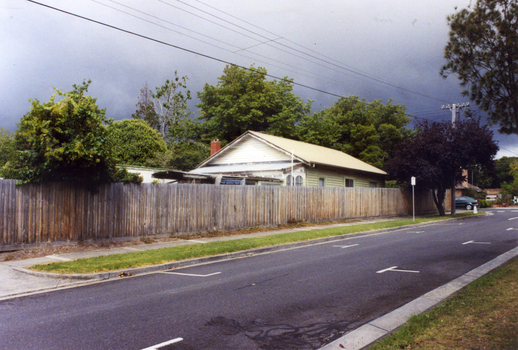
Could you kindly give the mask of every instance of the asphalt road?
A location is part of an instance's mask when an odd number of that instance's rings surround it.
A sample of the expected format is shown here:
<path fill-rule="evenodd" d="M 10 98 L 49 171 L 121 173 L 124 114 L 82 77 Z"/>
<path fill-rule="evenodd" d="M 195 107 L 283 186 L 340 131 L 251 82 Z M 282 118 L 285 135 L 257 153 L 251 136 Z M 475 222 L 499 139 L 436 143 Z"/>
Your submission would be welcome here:
<path fill-rule="evenodd" d="M 183 339 L 162 349 L 317 349 L 353 329 L 382 315 L 518 246 L 518 210 L 491 211 L 494 215 L 464 220 L 457 220 L 369 235 L 228 261 L 140 276 L 18 298 L 0 302 L 0 347 L 7 349 L 141 349 L 179 338 Z"/>

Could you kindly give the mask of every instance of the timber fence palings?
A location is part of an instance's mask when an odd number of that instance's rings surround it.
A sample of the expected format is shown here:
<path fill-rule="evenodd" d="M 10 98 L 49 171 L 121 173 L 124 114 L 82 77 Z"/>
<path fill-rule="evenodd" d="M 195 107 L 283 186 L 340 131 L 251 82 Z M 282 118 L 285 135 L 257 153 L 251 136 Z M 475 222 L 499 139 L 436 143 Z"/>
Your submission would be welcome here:
<path fill-rule="evenodd" d="M 411 194 L 399 189 L 285 187 L 275 186 L 227 186 L 180 184 L 176 185 L 156 184 L 125 185 L 118 183 L 101 186 L 96 193 L 62 183 L 15 185 L 15 180 L 0 180 L 0 246 L 18 246 L 28 244 L 71 240 L 73 241 L 120 237 L 134 237 L 158 234 L 193 233 L 217 230 L 221 231 L 260 226 L 274 226 L 292 221 L 302 221 L 306 222 L 388 216 L 412 215 L 412 205 Z M 416 197 L 416 210 L 418 214 L 437 213 L 431 192 Z"/>

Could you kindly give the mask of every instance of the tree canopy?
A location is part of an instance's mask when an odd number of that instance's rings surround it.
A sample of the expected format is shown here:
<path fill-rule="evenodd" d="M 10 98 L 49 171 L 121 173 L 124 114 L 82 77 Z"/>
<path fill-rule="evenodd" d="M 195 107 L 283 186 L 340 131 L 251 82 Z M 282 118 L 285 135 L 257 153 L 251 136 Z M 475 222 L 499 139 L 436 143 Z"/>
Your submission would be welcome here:
<path fill-rule="evenodd" d="M 201 115 L 197 118 L 203 122 L 204 140 L 218 139 L 224 143 L 229 142 L 236 138 L 248 130 L 259 131 L 287 138 L 296 138 L 296 125 L 310 110 L 311 102 L 303 103 L 302 99 L 292 93 L 293 85 L 291 79 L 274 80 L 270 81 L 266 79 L 267 72 L 265 68 L 258 68 L 252 67 L 247 69 L 232 65 L 227 65 L 216 86 L 205 84 L 203 91 L 197 93 L 201 102 L 196 106 L 200 108 Z"/>
<path fill-rule="evenodd" d="M 432 190 L 435 203 L 441 216 L 446 214 L 443 205 L 446 189 L 451 188 L 454 181 L 461 183 L 464 179 L 460 171 L 474 165 L 479 165 L 483 167 L 491 163 L 498 150 L 498 146 L 493 139 L 493 132 L 486 126 L 481 126 L 478 121 L 468 120 L 459 122 L 454 125 L 447 122 L 431 122 L 425 121 L 416 123 L 416 136 L 405 141 L 394 152 L 394 156 L 385 165 L 391 179 L 395 179 L 401 184 L 407 184 L 413 175 L 417 180 L 417 189 L 423 189 Z"/>
<path fill-rule="evenodd" d="M 167 150 L 165 142 L 157 131 L 149 126 L 144 120 L 136 119 L 124 119 L 126 120 L 116 121 L 108 126 L 109 138 L 112 145 L 113 154 L 117 158 L 119 163 L 130 165 L 145 165 L 147 160 L 154 157 L 155 153 L 160 152 L 164 152 Z"/>
<path fill-rule="evenodd" d="M 4 128 L 0 127 L 0 178 L 2 175 L 2 171 L 1 167 L 2 167 L 9 161 L 14 161 L 16 157 L 16 148 L 14 136 L 11 132 Z"/>
<path fill-rule="evenodd" d="M 463 94 L 470 97 L 482 110 L 488 112 L 490 123 L 499 125 L 499 132 L 507 134 L 518 134 L 518 3 L 514 0 L 477 0 L 476 4 L 449 16 L 448 21 L 450 28 L 449 41 L 445 49 L 445 56 L 447 63 L 441 68 L 441 73 L 445 78 L 452 73 L 456 73 L 464 90 Z"/>
<path fill-rule="evenodd" d="M 160 131 L 160 122 L 157 114 L 155 110 L 154 105 L 152 98 L 153 92 L 148 88 L 147 81 L 141 90 L 136 107 L 138 108 L 133 115 L 132 113 L 132 119 L 141 119 L 145 121 L 153 128 Z"/>
<path fill-rule="evenodd" d="M 96 99 L 86 95 L 90 81 L 78 85 L 73 85 L 73 90 L 65 93 L 58 90 L 51 96 L 50 101 L 42 104 L 37 100 L 32 100 L 31 111 L 22 118 L 15 136 L 17 155 L 16 160 L 5 165 L 2 172 L 5 177 L 22 180 L 21 183 L 36 182 L 66 181 L 93 189 L 105 182 L 122 181 L 140 182 L 141 179 L 116 168 L 116 160 L 110 147 L 109 135 L 103 123 L 111 123 L 105 116 L 105 110 L 98 107 L 96 103 Z M 55 101 L 57 97 L 63 98 L 59 101 Z"/>
<path fill-rule="evenodd" d="M 393 105 L 390 101 L 385 104 L 378 100 L 369 103 L 355 96 L 341 98 L 329 108 L 308 116 L 304 116 L 297 129 L 299 140 L 339 150 L 347 153 L 379 168 L 383 168 L 385 162 L 389 156 L 389 152 L 393 149 L 405 138 L 409 136 L 410 132 L 406 127 L 410 119 L 405 113 L 406 106 L 400 105 Z"/>

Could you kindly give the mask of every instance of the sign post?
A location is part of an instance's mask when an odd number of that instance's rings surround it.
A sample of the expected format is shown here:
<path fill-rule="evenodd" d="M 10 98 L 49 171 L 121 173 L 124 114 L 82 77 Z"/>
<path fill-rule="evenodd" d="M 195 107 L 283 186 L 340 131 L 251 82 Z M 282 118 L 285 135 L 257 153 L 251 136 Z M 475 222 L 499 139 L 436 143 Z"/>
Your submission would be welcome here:
<path fill-rule="evenodd" d="M 412 191 L 412 195 L 413 213 L 413 220 L 415 223 L 415 201 L 414 192 L 414 188 L 416 184 L 416 178 L 412 176 L 411 179 Z"/>

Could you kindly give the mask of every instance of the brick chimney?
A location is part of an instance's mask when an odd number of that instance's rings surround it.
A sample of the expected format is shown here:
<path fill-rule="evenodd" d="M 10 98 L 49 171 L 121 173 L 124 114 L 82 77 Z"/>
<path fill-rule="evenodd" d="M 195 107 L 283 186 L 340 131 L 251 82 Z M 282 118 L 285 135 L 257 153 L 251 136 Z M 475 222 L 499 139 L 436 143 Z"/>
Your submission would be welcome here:
<path fill-rule="evenodd" d="M 211 141 L 210 149 L 210 156 L 214 155 L 216 153 L 221 149 L 221 145 L 220 141 L 216 139 L 216 140 Z"/>

